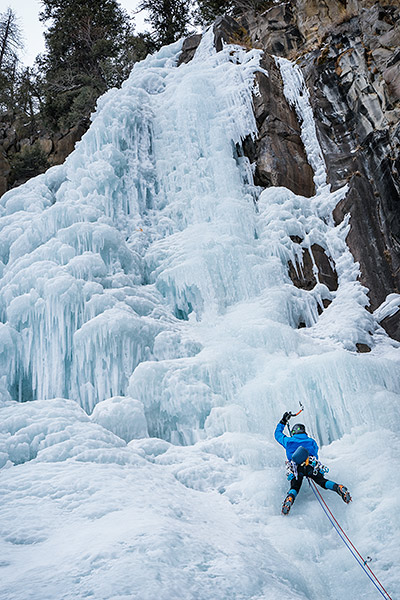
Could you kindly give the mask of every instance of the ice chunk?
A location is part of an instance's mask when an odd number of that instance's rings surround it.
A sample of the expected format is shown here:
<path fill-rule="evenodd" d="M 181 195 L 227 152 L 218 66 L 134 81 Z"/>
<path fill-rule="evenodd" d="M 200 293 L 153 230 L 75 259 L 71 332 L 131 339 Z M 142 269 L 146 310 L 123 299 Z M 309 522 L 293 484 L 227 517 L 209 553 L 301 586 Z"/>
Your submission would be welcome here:
<path fill-rule="evenodd" d="M 206 434 L 210 437 L 216 437 L 230 431 L 247 432 L 248 428 L 247 419 L 243 408 L 233 404 L 227 407 L 214 407 L 211 411 L 205 422 L 204 427 Z"/>
<path fill-rule="evenodd" d="M 388 295 L 384 302 L 374 311 L 374 316 L 378 322 L 382 321 L 385 318 L 394 315 L 400 308 L 400 294 L 393 293 Z"/>
<path fill-rule="evenodd" d="M 147 424 L 144 412 L 143 404 L 139 401 L 129 397 L 116 396 L 103 401 L 97 404 L 91 416 L 91 420 L 112 432 L 127 442 L 137 438 L 148 437 L 147 428 Z"/>

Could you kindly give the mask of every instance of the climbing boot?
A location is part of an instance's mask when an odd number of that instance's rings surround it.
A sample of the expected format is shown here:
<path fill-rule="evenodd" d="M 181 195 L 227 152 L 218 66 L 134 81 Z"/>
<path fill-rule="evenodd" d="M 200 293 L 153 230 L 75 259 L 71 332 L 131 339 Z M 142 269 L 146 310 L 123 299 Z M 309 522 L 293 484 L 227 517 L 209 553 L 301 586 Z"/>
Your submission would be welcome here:
<path fill-rule="evenodd" d="M 349 504 L 352 500 L 351 496 L 349 492 L 345 486 L 337 484 L 336 487 L 335 491 L 339 494 L 345 503 Z"/>
<path fill-rule="evenodd" d="M 283 515 L 287 515 L 289 512 L 291 507 L 294 502 L 295 497 L 293 495 L 289 494 L 285 499 L 282 506 L 282 511 L 281 511 Z"/>

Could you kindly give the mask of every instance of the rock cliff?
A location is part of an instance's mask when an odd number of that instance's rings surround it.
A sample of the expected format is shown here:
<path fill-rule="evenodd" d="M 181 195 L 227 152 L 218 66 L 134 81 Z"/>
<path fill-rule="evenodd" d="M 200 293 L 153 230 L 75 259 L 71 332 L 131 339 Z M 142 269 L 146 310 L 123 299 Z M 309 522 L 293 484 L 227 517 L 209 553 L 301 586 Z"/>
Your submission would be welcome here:
<path fill-rule="evenodd" d="M 284 185 L 305 196 L 313 194 L 310 170 L 303 151 L 295 116 L 283 97 L 282 86 L 271 59 L 272 54 L 296 60 L 303 71 L 311 97 L 318 137 L 325 157 L 330 184 L 335 189 L 347 183 L 349 188 L 346 198 L 337 206 L 334 215 L 337 223 L 350 213 L 350 230 L 347 241 L 354 257 L 360 263 L 361 281 L 369 288 L 370 310 L 375 310 L 389 294 L 400 290 L 400 8 L 399 2 L 342 0 L 295 0 L 280 4 L 275 4 L 260 14 L 248 12 L 241 22 L 252 44 L 264 50 L 264 64 L 271 75 L 269 79 L 261 77 L 259 83 L 260 97 L 255 97 L 255 106 L 259 127 L 259 137 L 250 156 L 257 164 L 256 174 L 261 185 Z M 393 337 L 400 340 L 400 319 L 398 313 L 381 323 Z M 311 272 L 305 275 L 304 287 L 310 286 Z"/>
<path fill-rule="evenodd" d="M 22 122 L 11 115 L 4 114 L 0 119 L 0 196 L 12 187 L 22 184 L 30 178 L 43 172 L 51 166 L 61 164 L 73 150 L 77 141 L 79 141 L 87 129 L 90 123 L 89 119 L 84 119 L 69 130 L 62 132 L 51 132 L 30 122 Z"/>

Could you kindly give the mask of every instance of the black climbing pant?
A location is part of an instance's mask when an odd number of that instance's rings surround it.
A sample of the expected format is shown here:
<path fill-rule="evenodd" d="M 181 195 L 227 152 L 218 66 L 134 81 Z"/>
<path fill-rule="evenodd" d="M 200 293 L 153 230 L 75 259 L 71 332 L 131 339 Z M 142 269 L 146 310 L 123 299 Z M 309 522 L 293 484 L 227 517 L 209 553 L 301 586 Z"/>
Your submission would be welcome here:
<path fill-rule="evenodd" d="M 304 477 L 308 477 L 316 482 L 320 486 L 325 489 L 327 488 L 326 483 L 329 481 L 328 489 L 333 489 L 334 483 L 326 479 L 323 474 L 319 472 L 315 475 L 314 475 L 312 466 L 308 465 L 309 466 L 298 466 L 297 470 L 298 478 L 293 478 L 290 482 L 291 490 L 294 490 L 298 493 L 301 487 Z"/>

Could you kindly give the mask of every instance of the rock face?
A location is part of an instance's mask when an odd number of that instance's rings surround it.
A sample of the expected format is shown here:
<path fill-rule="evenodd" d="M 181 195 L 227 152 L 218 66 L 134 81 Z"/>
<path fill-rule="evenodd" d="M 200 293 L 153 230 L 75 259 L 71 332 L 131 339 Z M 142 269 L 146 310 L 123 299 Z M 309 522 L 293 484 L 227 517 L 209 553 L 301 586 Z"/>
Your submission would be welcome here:
<path fill-rule="evenodd" d="M 335 210 L 335 218 L 339 221 L 349 212 L 351 216 L 351 227 L 347 242 L 356 260 L 360 262 L 363 283 L 369 288 L 372 309 L 383 302 L 387 294 L 400 289 L 400 156 L 400 96 L 397 85 L 400 74 L 400 51 L 396 59 L 395 48 L 400 44 L 400 8 L 389 7 L 383 8 L 378 3 L 339 25 L 324 38 L 323 45 L 312 53 L 315 62 L 303 63 L 312 97 L 320 141 L 326 158 L 330 183 L 335 188 L 349 182 L 349 193 Z"/>
<path fill-rule="evenodd" d="M 337 223 L 350 213 L 350 230 L 347 240 L 351 252 L 360 265 L 362 283 L 368 287 L 372 311 L 378 307 L 389 293 L 400 291 L 400 7 L 398 1 L 346 0 L 295 0 L 289 3 L 276 4 L 259 14 L 248 12 L 242 21 L 254 46 L 264 49 L 264 62 L 271 74 L 270 81 L 259 80 L 260 97 L 256 96 L 254 100 L 260 135 L 249 156 L 257 162 L 256 172 L 260 185 L 283 185 L 302 195 L 313 195 L 313 186 L 294 115 L 279 90 L 279 76 L 271 65 L 273 54 L 296 60 L 302 69 L 309 89 L 319 138 L 327 166 L 329 182 L 334 190 L 348 183 L 349 189 L 346 198 L 335 208 L 334 217 Z M 381 323 L 392 337 L 400 339 L 400 312 Z M 290 273 L 295 284 L 307 288 L 313 284 L 305 266 L 303 281 L 299 280 L 292 265 Z M 320 271 L 324 271 L 322 252 L 315 258 Z"/>
<path fill-rule="evenodd" d="M 197 48 L 200 43 L 201 39 L 201 34 L 197 34 L 188 37 L 184 41 L 181 54 L 179 58 L 178 64 L 187 63 L 193 58 Z"/>
<path fill-rule="evenodd" d="M 295 112 L 288 105 L 284 96 L 280 73 L 273 58 L 269 55 L 265 55 L 261 62 L 261 66 L 269 73 L 268 77 L 261 73 L 257 74 L 257 81 L 259 93 L 254 98 L 254 104 L 259 133 L 259 137 L 251 158 L 256 161 L 255 183 L 264 187 L 273 186 L 284 186 L 295 192 L 310 197 L 314 195 L 315 189 L 313 178 L 313 172 L 308 162 L 300 135 L 300 128 Z M 290 155 L 290 163 L 286 161 Z"/>
<path fill-rule="evenodd" d="M 83 120 L 68 131 L 57 133 L 50 133 L 43 129 L 38 129 L 13 120 L 10 115 L 2 115 L 0 122 L 0 196 L 9 189 L 23 183 L 33 176 L 45 171 L 48 167 L 63 163 L 68 155 L 73 151 L 76 144 L 88 128 L 90 123 L 88 119 Z"/>
<path fill-rule="evenodd" d="M 313 269 L 314 262 L 318 269 L 318 276 L 319 282 L 327 286 L 330 291 L 335 291 L 338 287 L 338 279 L 337 274 L 326 254 L 323 248 L 317 244 L 313 244 L 308 252 L 303 249 L 302 260 L 301 264 L 293 265 L 289 260 L 289 274 L 295 286 L 304 289 L 309 290 L 313 289 L 317 282 Z M 292 240 L 298 243 L 302 243 L 299 238 L 292 237 Z"/>
<path fill-rule="evenodd" d="M 312 169 L 308 163 L 306 155 L 300 135 L 300 127 L 295 112 L 288 105 L 283 93 L 283 86 L 280 73 L 271 54 L 265 52 L 260 65 L 269 74 L 257 73 L 256 77 L 258 92 L 254 97 L 254 107 L 259 133 L 259 137 L 255 145 L 249 139 L 245 145 L 245 150 L 251 161 L 256 166 L 255 175 L 255 184 L 263 187 L 274 186 L 284 186 L 305 196 L 312 196 L 315 192 Z M 254 32 L 250 35 L 251 29 L 247 30 L 248 22 L 244 19 L 244 24 L 240 25 L 230 17 L 219 17 L 214 24 L 214 42 L 217 50 L 222 49 L 222 43 L 237 43 L 249 48 L 253 45 Z M 259 36 L 256 34 L 257 42 L 256 47 L 261 47 Z M 287 10 L 284 4 L 283 11 Z"/>

